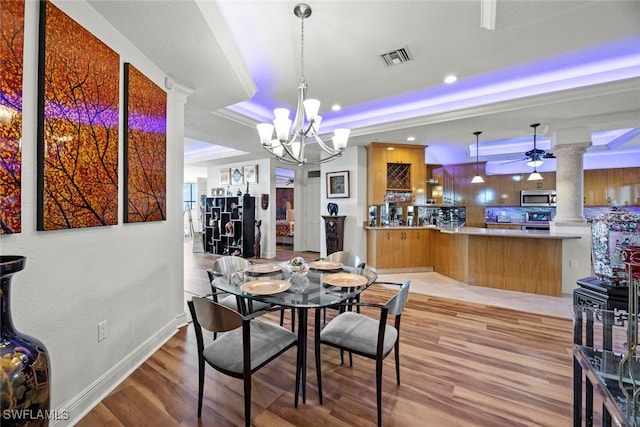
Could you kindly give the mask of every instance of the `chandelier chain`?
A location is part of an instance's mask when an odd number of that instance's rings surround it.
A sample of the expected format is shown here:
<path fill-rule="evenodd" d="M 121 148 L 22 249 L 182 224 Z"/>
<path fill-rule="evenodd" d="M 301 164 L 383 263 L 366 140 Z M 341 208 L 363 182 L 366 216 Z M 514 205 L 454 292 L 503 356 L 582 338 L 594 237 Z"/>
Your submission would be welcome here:
<path fill-rule="evenodd" d="M 304 81 L 304 17 L 302 17 L 301 20 L 301 59 L 300 57 L 301 63 L 301 80 Z"/>

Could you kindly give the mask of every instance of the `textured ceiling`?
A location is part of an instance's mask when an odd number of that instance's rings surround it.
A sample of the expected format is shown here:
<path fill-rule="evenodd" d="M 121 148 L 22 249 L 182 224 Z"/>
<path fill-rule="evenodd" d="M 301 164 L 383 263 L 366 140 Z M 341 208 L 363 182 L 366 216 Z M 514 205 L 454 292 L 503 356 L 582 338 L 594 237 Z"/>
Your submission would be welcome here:
<path fill-rule="evenodd" d="M 524 141 L 531 141 L 529 124 L 540 121 L 540 141 L 545 142 L 556 129 L 589 125 L 601 141 L 592 151 L 601 157 L 614 152 L 640 157 L 640 137 L 633 135 L 610 151 L 601 139 L 619 134 L 599 132 L 640 127 L 640 1 L 496 1 L 495 31 L 480 27 L 480 0 L 438 1 L 322 1 L 310 3 L 314 13 L 305 23 L 305 74 L 311 96 L 322 100 L 323 128 L 352 127 L 351 145 L 362 145 L 375 140 L 403 143 L 409 135 L 416 138 L 413 143 L 429 145 L 430 161 L 448 163 L 475 160 L 473 131 L 481 130 L 480 159 L 502 161 L 520 157 Z M 190 148 L 212 143 L 248 152 L 237 160 L 264 157 L 254 124 L 269 119 L 271 109 L 278 106 L 295 107 L 296 86 L 300 75 L 300 20 L 293 15 L 294 2 L 282 1 L 90 1 L 91 5 L 178 84 L 194 90 L 186 105 L 185 130 Z M 406 46 L 415 60 L 396 67 L 386 67 L 377 55 Z M 218 159 L 204 149 L 202 156 L 191 155 L 189 162 L 203 164 L 228 163 L 230 158 Z M 441 83 L 448 73 L 458 74 L 459 81 L 451 85 Z M 329 107 L 336 102 L 344 106 L 340 112 L 330 112 Z"/>

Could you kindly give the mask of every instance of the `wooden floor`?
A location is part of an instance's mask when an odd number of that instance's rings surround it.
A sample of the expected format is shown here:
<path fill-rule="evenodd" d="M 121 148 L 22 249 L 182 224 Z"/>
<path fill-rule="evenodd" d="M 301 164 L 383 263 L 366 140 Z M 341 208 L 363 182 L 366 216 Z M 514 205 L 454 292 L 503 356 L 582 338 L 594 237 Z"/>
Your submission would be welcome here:
<path fill-rule="evenodd" d="M 555 427 L 571 425 L 572 377 L 572 325 L 570 320 L 555 318 L 415 294 L 411 294 L 403 317 L 401 331 L 401 386 L 396 385 L 392 355 L 385 361 L 383 385 L 383 424 L 390 426 L 544 426 Z M 77 426 L 235 426 L 244 424 L 242 382 L 207 368 L 202 419 L 197 420 L 197 362 L 194 331 L 190 325 L 181 330 L 84 418 Z M 313 353 L 313 338 L 309 342 L 307 403 L 295 409 L 293 404 L 295 350 L 291 350 L 253 376 L 252 424 L 258 426 L 370 426 L 376 424 L 374 364 L 370 361 L 354 355 L 354 367 L 342 366 L 337 350 L 323 347 L 322 357 L 324 404 L 318 404 Z M 203 275 L 201 265 L 209 263 L 208 255 L 203 254 L 195 261 L 185 261 L 185 281 Z M 386 289 L 373 288 L 366 292 L 367 300 L 384 301 L 391 293 Z"/>

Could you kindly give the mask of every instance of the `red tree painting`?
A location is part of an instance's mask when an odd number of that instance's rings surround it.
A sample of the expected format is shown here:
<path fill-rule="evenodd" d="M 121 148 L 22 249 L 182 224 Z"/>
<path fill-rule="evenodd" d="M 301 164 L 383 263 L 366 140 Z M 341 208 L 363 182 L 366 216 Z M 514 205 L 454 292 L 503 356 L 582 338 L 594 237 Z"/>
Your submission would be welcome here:
<path fill-rule="evenodd" d="M 118 128 L 119 78 L 120 64 L 118 54 L 48 1 L 41 4 L 40 29 L 38 122 L 38 230 L 51 230 L 112 225 L 118 222 Z"/>
<path fill-rule="evenodd" d="M 143 222 L 166 220 L 166 93 L 132 65 L 125 62 L 124 74 L 125 80 L 125 128 L 127 132 L 125 140 L 125 191 L 126 209 L 124 215 L 124 222 Z"/>
<path fill-rule="evenodd" d="M 0 176 L 0 234 L 21 233 L 21 168 L 22 160 L 21 147 L 22 125 L 22 96 L 25 0 L 0 0 Z"/>

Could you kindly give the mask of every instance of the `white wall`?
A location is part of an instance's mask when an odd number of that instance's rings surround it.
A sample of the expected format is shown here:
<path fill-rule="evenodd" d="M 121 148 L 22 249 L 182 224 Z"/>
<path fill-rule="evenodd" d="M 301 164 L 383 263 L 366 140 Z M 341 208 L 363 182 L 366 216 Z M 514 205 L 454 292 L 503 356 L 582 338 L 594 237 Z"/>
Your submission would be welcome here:
<path fill-rule="evenodd" d="M 343 250 L 354 252 L 362 259 L 366 259 L 366 235 L 363 226 L 367 210 L 366 200 L 367 192 L 367 177 L 366 170 L 367 164 L 366 151 L 365 147 L 348 147 L 343 155 L 332 161 L 322 164 L 321 171 L 321 215 L 329 215 L 326 207 L 329 202 L 337 203 L 339 210 L 338 215 L 345 215 L 345 232 Z M 350 197 L 326 199 L 326 173 L 337 171 L 349 171 L 350 181 Z M 326 242 L 324 221 L 321 221 L 321 257 L 326 256 Z"/>
<path fill-rule="evenodd" d="M 48 349 L 51 363 L 51 410 L 69 410 L 70 420 L 55 422 L 51 425 L 72 425 L 132 370 L 175 332 L 177 325 L 185 322 L 183 303 L 183 239 L 182 235 L 183 131 L 184 96 L 168 92 L 167 154 L 167 221 L 144 224 L 123 224 L 122 190 L 123 186 L 122 127 L 120 131 L 119 188 L 119 223 L 115 226 L 59 231 L 36 231 L 36 171 L 37 35 L 39 2 L 26 1 L 24 83 L 23 100 L 22 233 L 0 237 L 0 252 L 4 255 L 23 255 L 27 257 L 26 268 L 13 277 L 11 300 L 14 323 L 18 330 L 41 340 Z M 120 54 L 120 62 L 130 62 L 162 88 L 165 75 L 108 24 L 84 1 L 54 1 L 58 7 Z M 107 320 L 107 339 L 97 343 L 97 323 Z M 120 112 L 122 116 L 122 75 L 121 71 Z"/>

